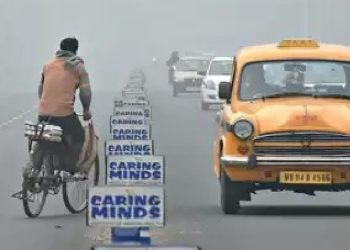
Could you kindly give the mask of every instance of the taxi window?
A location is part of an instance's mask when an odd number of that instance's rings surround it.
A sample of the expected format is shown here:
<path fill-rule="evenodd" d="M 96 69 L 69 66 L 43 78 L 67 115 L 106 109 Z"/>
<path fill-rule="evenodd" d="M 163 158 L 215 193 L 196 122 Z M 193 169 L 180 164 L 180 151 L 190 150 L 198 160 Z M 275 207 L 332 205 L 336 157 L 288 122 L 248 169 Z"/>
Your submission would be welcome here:
<path fill-rule="evenodd" d="M 253 63 L 245 66 L 242 73 L 239 95 L 241 100 L 249 100 L 263 98 L 272 95 L 279 97 L 290 96 L 292 95 L 297 96 L 303 96 L 308 95 L 312 96 L 337 95 L 347 95 L 350 97 L 349 89 L 350 91 L 349 76 L 350 63 L 327 61 L 277 61 L 275 62 L 265 62 Z"/>

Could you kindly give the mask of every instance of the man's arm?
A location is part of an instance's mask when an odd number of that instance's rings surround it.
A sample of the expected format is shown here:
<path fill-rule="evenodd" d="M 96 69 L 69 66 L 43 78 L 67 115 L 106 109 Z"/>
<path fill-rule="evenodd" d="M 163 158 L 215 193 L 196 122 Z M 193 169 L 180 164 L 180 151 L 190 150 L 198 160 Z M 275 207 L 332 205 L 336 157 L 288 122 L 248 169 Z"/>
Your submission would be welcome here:
<path fill-rule="evenodd" d="M 90 109 L 91 100 L 92 96 L 92 93 L 90 85 L 90 81 L 88 73 L 85 68 L 84 64 L 80 63 L 78 67 L 80 79 L 79 82 L 79 96 L 81 103 L 82 104 L 84 113 L 89 113 Z"/>
<path fill-rule="evenodd" d="M 41 79 L 38 89 L 38 95 L 39 99 L 41 99 L 43 90 L 44 75 L 43 71 L 42 74 Z"/>

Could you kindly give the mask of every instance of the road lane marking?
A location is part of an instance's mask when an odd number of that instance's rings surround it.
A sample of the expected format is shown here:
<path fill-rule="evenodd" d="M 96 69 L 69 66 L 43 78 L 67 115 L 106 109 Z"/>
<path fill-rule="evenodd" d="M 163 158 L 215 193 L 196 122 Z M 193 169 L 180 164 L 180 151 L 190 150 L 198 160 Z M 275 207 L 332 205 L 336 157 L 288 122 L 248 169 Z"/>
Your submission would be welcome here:
<path fill-rule="evenodd" d="M 13 123 L 16 122 L 16 121 L 21 119 L 26 115 L 34 111 L 37 107 L 37 105 L 33 105 L 31 108 L 15 116 L 14 116 L 6 121 L 5 121 L 1 123 L 0 124 L 0 129 L 4 128 L 4 127 L 8 126 Z"/>

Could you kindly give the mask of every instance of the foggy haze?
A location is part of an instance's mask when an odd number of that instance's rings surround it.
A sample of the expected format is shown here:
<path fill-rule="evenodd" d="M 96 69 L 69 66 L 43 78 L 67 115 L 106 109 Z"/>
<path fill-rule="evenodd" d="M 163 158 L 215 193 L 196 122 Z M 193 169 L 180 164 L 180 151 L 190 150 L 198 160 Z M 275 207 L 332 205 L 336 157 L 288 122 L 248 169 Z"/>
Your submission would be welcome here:
<path fill-rule="evenodd" d="M 80 41 L 79 54 L 84 58 L 91 77 L 93 90 L 107 90 L 124 83 L 131 68 L 150 64 L 152 56 L 164 63 L 172 50 L 185 51 L 202 50 L 222 55 L 233 55 L 240 47 L 258 43 L 274 42 L 286 37 L 300 37 L 311 36 L 321 41 L 347 44 L 350 37 L 348 26 L 350 19 L 348 13 L 350 1 L 344 0 L 295 0 L 291 1 L 279 0 L 173 0 L 73 0 L 14 0 L 8 1 L 0 0 L 0 43 L 2 50 L 0 73 L 0 91 L 36 91 L 43 63 L 53 56 L 61 39 L 67 36 L 76 36 Z"/>

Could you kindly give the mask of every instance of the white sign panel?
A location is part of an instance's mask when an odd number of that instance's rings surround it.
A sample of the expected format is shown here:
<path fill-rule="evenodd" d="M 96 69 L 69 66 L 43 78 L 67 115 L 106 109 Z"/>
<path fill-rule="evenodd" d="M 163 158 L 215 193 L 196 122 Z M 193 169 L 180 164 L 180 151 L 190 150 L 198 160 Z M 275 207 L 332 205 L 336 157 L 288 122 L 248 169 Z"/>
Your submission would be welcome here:
<path fill-rule="evenodd" d="M 139 105 L 135 104 L 132 106 L 124 106 L 120 107 L 116 106 L 114 108 L 114 113 L 116 114 L 120 114 L 120 111 L 124 109 L 128 109 L 129 108 L 134 110 L 134 111 L 138 110 L 140 111 L 139 115 L 141 116 L 141 112 L 143 112 L 144 118 L 144 119 L 148 121 L 152 120 L 152 107 L 148 105 Z M 134 112 L 130 112 L 129 114 L 134 114 Z M 123 113 L 126 114 L 126 112 Z M 126 117 L 125 115 L 124 117 Z"/>
<path fill-rule="evenodd" d="M 106 154 L 107 156 L 120 155 L 152 155 L 154 154 L 153 145 L 153 140 L 124 140 L 120 141 L 114 140 L 110 140 L 106 142 Z"/>
<path fill-rule="evenodd" d="M 117 107 L 129 107 L 127 106 L 136 107 L 142 107 L 147 106 L 149 105 L 149 101 L 144 100 L 134 99 L 129 98 L 127 99 L 124 98 L 114 99 L 114 106 Z"/>
<path fill-rule="evenodd" d="M 146 93 L 146 92 L 145 88 L 141 85 L 133 84 L 135 85 L 127 85 L 124 89 L 124 91 L 129 92 L 141 92 Z"/>
<path fill-rule="evenodd" d="M 112 185 L 149 185 L 153 186 L 162 185 L 164 182 L 164 156 L 112 156 L 108 158 L 107 162 L 106 175 L 106 180 L 107 184 Z"/>
<path fill-rule="evenodd" d="M 115 116 L 130 117 L 130 118 L 137 117 L 144 117 L 144 108 L 138 107 L 124 107 L 120 108 L 115 108 L 114 113 Z"/>
<path fill-rule="evenodd" d="M 111 132 L 111 139 L 114 140 L 151 140 L 151 126 L 149 125 L 112 125 Z"/>
<path fill-rule="evenodd" d="M 88 225 L 109 225 L 117 227 L 164 227 L 164 189 L 161 187 L 119 187 L 107 186 L 105 187 L 94 187 L 89 190 L 88 205 Z"/>
<path fill-rule="evenodd" d="M 130 80 L 127 82 L 127 85 L 132 85 L 130 86 L 137 85 L 143 86 L 144 85 L 144 81 L 143 83 L 142 79 L 138 78 Z"/>
<path fill-rule="evenodd" d="M 122 92 L 122 96 L 128 98 L 126 97 L 133 98 L 137 98 L 145 100 L 147 99 L 147 96 L 145 92 L 141 91 L 131 91 L 123 90 Z"/>
<path fill-rule="evenodd" d="M 120 125 L 144 125 L 145 123 L 145 118 L 140 116 L 120 116 L 112 115 L 110 121 L 111 129 L 113 126 Z"/>

